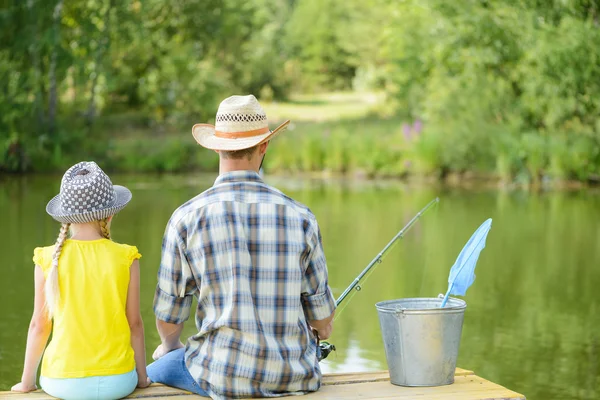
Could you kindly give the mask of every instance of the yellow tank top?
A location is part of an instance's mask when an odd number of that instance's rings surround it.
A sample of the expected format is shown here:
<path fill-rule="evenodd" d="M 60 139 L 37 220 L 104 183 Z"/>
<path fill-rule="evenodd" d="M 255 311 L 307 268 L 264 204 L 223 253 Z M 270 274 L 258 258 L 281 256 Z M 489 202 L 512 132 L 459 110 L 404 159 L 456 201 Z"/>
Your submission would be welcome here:
<path fill-rule="evenodd" d="M 130 343 L 130 330 L 126 315 L 126 302 L 130 275 L 129 268 L 133 260 L 141 257 L 136 247 L 117 243 L 107 239 L 84 241 L 67 239 L 64 245 L 58 267 L 59 275 L 60 299 L 55 309 L 52 338 L 43 356 L 41 375 L 50 378 L 76 378 L 94 376 L 103 376 L 130 372 L 135 368 L 134 353 Z M 35 248 L 33 261 L 40 266 L 46 277 L 50 270 L 54 246 Z"/>

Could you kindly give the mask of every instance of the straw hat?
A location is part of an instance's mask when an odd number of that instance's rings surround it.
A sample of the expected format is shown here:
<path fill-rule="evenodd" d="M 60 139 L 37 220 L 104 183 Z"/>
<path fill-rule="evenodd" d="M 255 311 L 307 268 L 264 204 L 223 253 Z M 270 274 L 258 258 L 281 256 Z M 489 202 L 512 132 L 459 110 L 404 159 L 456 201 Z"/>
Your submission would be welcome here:
<path fill-rule="evenodd" d="M 215 126 L 208 124 L 197 124 L 193 126 L 192 133 L 196 141 L 205 148 L 216 150 L 233 151 L 246 149 L 272 139 L 287 129 L 290 120 L 286 121 L 273 130 L 269 130 L 266 114 L 253 94 L 245 96 L 231 96 L 220 103 L 216 116 L 216 122 Z"/>
<path fill-rule="evenodd" d="M 104 219 L 115 214 L 125 207 L 132 197 L 131 192 L 123 186 L 113 185 L 110 179 L 95 162 L 80 162 L 69 169 L 63 176 L 59 194 L 48 203 L 46 209 L 47 213 L 60 223 L 85 223 Z"/>

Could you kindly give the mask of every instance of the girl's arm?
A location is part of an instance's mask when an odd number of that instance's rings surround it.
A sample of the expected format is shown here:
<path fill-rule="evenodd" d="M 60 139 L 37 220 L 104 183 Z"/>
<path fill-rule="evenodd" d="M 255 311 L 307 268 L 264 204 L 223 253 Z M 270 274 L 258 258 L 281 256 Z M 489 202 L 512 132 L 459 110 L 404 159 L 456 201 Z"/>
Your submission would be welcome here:
<path fill-rule="evenodd" d="M 130 268 L 130 278 L 127 297 L 126 313 L 131 333 L 131 343 L 134 353 L 137 374 L 138 376 L 138 387 L 143 388 L 149 386 L 150 381 L 147 375 L 146 366 L 146 360 L 143 322 L 140 311 L 140 279 L 139 260 L 135 259 Z"/>
<path fill-rule="evenodd" d="M 29 392 L 37 389 L 36 382 L 37 373 L 40 361 L 52 329 L 52 323 L 47 314 L 45 308 L 45 298 L 44 287 L 45 279 L 41 267 L 36 265 L 34 275 L 35 287 L 34 310 L 29 328 L 25 356 L 25 362 L 21 382 L 13 386 L 10 390 L 20 392 Z"/>

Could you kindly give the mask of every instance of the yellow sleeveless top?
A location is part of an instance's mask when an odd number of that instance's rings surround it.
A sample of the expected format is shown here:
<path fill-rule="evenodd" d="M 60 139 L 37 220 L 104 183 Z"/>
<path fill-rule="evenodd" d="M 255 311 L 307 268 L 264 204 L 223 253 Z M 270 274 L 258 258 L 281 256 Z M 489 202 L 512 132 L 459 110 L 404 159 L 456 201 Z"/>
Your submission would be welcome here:
<path fill-rule="evenodd" d="M 93 376 L 103 376 L 130 372 L 135 368 L 134 353 L 130 343 L 130 330 L 126 315 L 126 302 L 130 275 L 129 268 L 133 260 L 141 257 L 136 247 L 117 243 L 107 239 L 84 241 L 66 239 L 58 265 L 59 277 L 60 299 L 55 309 L 52 338 L 43 356 L 41 375 L 50 378 L 77 378 Z M 46 277 L 50 270 L 54 246 L 35 248 L 33 261 L 42 268 Z"/>

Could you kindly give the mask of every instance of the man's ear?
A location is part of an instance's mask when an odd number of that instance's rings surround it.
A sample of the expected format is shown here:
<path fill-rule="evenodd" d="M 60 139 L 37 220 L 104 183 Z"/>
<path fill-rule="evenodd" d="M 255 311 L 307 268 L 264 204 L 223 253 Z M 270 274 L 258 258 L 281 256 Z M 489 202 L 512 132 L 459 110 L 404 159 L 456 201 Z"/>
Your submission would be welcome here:
<path fill-rule="evenodd" d="M 259 145 L 259 152 L 261 155 L 265 154 L 267 149 L 270 142 L 271 141 L 265 141 Z"/>

